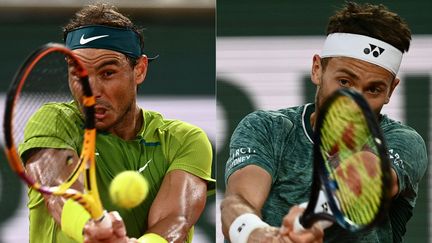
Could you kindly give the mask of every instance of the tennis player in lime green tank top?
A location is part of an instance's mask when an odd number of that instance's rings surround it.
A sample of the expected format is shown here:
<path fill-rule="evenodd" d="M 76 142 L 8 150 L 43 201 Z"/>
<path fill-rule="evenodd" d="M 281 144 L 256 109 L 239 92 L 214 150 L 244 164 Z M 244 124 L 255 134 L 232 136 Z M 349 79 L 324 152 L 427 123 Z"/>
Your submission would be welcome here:
<path fill-rule="evenodd" d="M 145 80 L 150 59 L 143 53 L 144 39 L 142 33 L 133 23 L 113 6 L 105 4 L 97 4 L 85 7 L 77 12 L 63 30 L 65 43 L 80 60 L 88 72 L 90 85 L 96 99 L 95 110 L 95 126 L 98 131 L 96 145 L 97 183 L 103 205 L 109 212 L 107 216 L 112 222 L 112 228 L 106 230 L 89 218 L 88 213 L 78 204 L 55 196 L 41 195 L 33 190 L 29 190 L 30 228 L 30 239 L 31 243 L 97 242 L 110 242 L 123 243 L 138 242 L 137 239 L 148 236 L 174 242 L 192 242 L 193 226 L 198 220 L 205 207 L 209 184 L 214 182 L 211 178 L 212 149 L 206 134 L 198 127 L 181 121 L 164 119 L 161 114 L 141 109 L 137 104 L 137 89 Z M 19 148 L 27 170 L 34 177 L 50 181 L 62 176 L 42 172 L 47 168 L 56 170 L 57 161 L 63 161 L 70 156 L 77 158 L 80 153 L 83 136 L 83 120 L 80 112 L 81 92 L 75 90 L 77 80 L 69 77 L 69 86 L 75 101 L 68 103 L 58 103 L 46 104 L 32 116 L 25 129 L 25 141 Z M 108 189 L 111 180 L 119 173 L 126 170 L 138 171 L 150 183 L 149 196 L 138 207 L 128 210 L 124 210 L 113 205 L 109 198 Z M 78 182 L 73 185 L 78 190 L 83 189 L 83 185 Z M 69 73 L 73 75 L 73 68 L 69 68 Z M 42 158 L 54 158 L 49 160 Z"/>

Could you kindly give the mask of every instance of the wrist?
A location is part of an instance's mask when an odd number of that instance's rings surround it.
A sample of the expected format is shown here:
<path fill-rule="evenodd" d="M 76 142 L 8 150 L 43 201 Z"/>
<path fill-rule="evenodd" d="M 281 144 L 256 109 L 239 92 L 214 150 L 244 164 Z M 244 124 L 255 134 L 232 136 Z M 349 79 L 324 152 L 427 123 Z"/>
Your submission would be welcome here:
<path fill-rule="evenodd" d="M 249 237 L 252 232 L 257 229 L 260 228 L 264 227 L 268 227 L 269 225 L 261 220 L 257 215 L 250 213 L 246 213 L 237 217 L 232 223 L 229 229 L 229 233 L 230 241 L 233 243 L 247 243 Z"/>

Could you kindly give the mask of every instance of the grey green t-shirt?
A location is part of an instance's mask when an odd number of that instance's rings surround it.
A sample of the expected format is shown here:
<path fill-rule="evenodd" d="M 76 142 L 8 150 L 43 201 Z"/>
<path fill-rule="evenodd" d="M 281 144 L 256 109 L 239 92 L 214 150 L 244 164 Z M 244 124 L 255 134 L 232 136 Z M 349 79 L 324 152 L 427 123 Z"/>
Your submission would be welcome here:
<path fill-rule="evenodd" d="M 248 165 L 258 165 L 271 175 L 272 181 L 272 186 L 261 212 L 264 221 L 273 226 L 280 227 L 283 218 L 292 206 L 308 201 L 312 179 L 313 159 L 313 147 L 312 136 L 313 132 L 310 122 L 310 116 L 315 110 L 314 104 L 307 105 L 272 111 L 257 111 L 248 115 L 240 122 L 231 138 L 230 147 L 230 156 L 226 164 L 225 181 L 236 171 Z M 383 224 L 365 232 L 355 234 L 344 231 L 336 225 L 331 227 L 325 231 L 325 242 L 401 242 L 406 230 L 406 223 L 411 217 L 417 196 L 418 184 L 427 169 L 427 156 L 425 144 L 420 135 L 413 129 L 383 115 L 380 124 L 387 143 L 392 166 L 397 173 L 399 184 L 399 192 L 392 202 L 388 216 Z"/>

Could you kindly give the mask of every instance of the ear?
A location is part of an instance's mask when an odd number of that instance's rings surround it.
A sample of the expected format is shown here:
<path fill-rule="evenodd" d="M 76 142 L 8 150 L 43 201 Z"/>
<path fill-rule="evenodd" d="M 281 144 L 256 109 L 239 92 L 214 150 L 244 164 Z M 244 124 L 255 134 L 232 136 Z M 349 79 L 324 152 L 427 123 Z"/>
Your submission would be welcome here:
<path fill-rule="evenodd" d="M 315 54 L 313 57 L 313 61 L 311 73 L 311 79 L 313 83 L 317 86 L 320 86 L 321 82 L 322 72 L 321 58 L 319 55 Z"/>
<path fill-rule="evenodd" d="M 137 63 L 134 68 L 134 75 L 135 81 L 137 85 L 143 83 L 147 73 L 148 61 L 148 60 L 147 56 L 143 55 L 137 60 Z"/>
<path fill-rule="evenodd" d="M 399 78 L 395 78 L 392 82 L 391 84 L 389 93 L 387 97 L 386 96 L 385 104 L 388 104 L 390 100 L 392 94 L 394 90 L 400 82 L 400 79 Z"/>

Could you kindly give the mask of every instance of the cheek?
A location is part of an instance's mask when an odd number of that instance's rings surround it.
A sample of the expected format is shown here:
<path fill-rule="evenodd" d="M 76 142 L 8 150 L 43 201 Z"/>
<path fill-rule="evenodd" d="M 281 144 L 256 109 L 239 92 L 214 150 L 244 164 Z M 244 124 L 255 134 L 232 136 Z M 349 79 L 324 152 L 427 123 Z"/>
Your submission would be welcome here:
<path fill-rule="evenodd" d="M 336 80 L 335 79 L 332 75 L 331 77 L 331 73 L 325 71 L 321 77 L 321 86 L 323 86 L 323 88 L 329 92 L 335 91 L 335 90 L 339 88 L 339 83 L 334 81 Z"/>
<path fill-rule="evenodd" d="M 341 87 L 335 82 L 332 82 L 327 78 L 325 76 L 322 78 L 322 82 L 318 92 L 320 96 L 320 99 L 323 101 L 334 92 Z"/>
<path fill-rule="evenodd" d="M 111 96 L 114 98 L 119 102 L 121 103 L 126 100 L 127 100 L 131 97 L 130 88 L 125 85 L 119 84 L 116 85 L 110 88 L 108 92 L 112 95 Z"/>
<path fill-rule="evenodd" d="M 378 113 L 379 115 L 384 104 L 384 99 L 367 99 L 367 101 L 370 107 L 374 113 L 378 115 Z"/>
<path fill-rule="evenodd" d="M 80 100 L 80 97 L 82 97 L 82 88 L 80 82 L 73 81 L 69 81 L 69 88 L 72 94 L 72 95 L 76 100 Z"/>
<path fill-rule="evenodd" d="M 111 83 L 109 88 L 107 89 L 107 93 L 117 100 L 117 102 L 122 103 L 127 102 L 127 100 L 134 99 L 136 95 L 135 96 L 136 91 L 136 87 L 133 82 L 133 79 L 132 79 L 128 76 Z"/>

